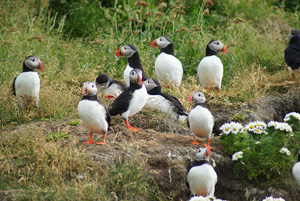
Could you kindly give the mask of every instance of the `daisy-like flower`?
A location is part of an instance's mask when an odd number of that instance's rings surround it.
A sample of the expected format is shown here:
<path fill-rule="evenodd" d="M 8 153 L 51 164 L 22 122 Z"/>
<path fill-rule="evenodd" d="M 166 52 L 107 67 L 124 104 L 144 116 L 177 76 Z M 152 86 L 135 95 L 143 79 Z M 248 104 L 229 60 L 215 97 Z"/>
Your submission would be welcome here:
<path fill-rule="evenodd" d="M 260 141 L 256 141 L 255 144 L 260 144 Z"/>
<path fill-rule="evenodd" d="M 267 125 L 269 127 L 276 127 L 279 122 L 274 121 L 270 121 Z"/>
<path fill-rule="evenodd" d="M 255 134 L 262 134 L 263 132 L 261 129 L 257 128 L 253 131 Z"/>
<path fill-rule="evenodd" d="M 284 199 L 280 197 L 278 198 L 274 198 L 271 196 L 269 197 L 267 197 L 262 200 L 263 201 L 286 201 Z"/>
<path fill-rule="evenodd" d="M 247 129 L 246 127 L 243 127 L 240 132 L 244 133 L 248 130 Z"/>
<path fill-rule="evenodd" d="M 254 122 L 256 126 L 256 127 L 262 129 L 260 130 L 264 130 L 267 126 L 264 122 L 260 121 L 256 121 Z"/>
<path fill-rule="evenodd" d="M 256 124 L 254 122 L 250 122 L 250 123 L 246 125 L 247 130 L 250 131 L 254 131 L 256 128 Z"/>
<path fill-rule="evenodd" d="M 286 122 L 289 121 L 291 116 L 297 119 L 298 120 L 300 120 L 300 114 L 295 112 L 291 112 L 291 113 L 286 114 L 284 118 L 285 123 Z"/>
<path fill-rule="evenodd" d="M 227 136 L 231 131 L 231 125 L 228 123 L 223 124 L 220 128 L 221 131 L 222 129 L 222 133 L 226 134 Z"/>
<path fill-rule="evenodd" d="M 276 127 L 275 125 L 275 129 L 276 129 L 288 132 L 292 132 L 292 129 L 290 125 L 286 123 L 278 122 L 277 123 Z"/>
<path fill-rule="evenodd" d="M 240 123 L 236 122 L 231 122 L 230 125 L 232 132 L 232 133 L 237 134 L 239 131 L 240 133 L 240 131 L 243 127 Z"/>
<path fill-rule="evenodd" d="M 237 152 L 232 155 L 232 159 L 233 161 L 237 161 L 238 159 L 243 157 L 243 152 L 241 151 L 239 151 Z"/>
<path fill-rule="evenodd" d="M 286 148 L 284 147 L 282 148 L 281 148 L 279 152 L 282 153 L 284 153 L 289 156 L 290 155 L 290 151 Z"/>

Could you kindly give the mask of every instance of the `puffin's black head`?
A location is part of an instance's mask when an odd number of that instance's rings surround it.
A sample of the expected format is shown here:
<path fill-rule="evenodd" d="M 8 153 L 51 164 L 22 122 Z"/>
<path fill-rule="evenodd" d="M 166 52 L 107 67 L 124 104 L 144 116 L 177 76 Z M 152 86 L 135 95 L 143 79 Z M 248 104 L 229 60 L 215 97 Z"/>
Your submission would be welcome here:
<path fill-rule="evenodd" d="M 296 29 L 292 29 L 289 34 L 289 40 L 294 36 L 300 35 L 300 30 Z"/>
<path fill-rule="evenodd" d="M 148 94 L 153 95 L 161 93 L 161 86 L 158 80 L 154 79 L 149 79 L 144 82 L 144 83 L 146 87 Z"/>
<path fill-rule="evenodd" d="M 125 57 L 129 58 L 130 57 L 136 52 L 138 52 L 137 48 L 133 45 L 132 44 L 128 44 L 123 46 L 119 49 L 118 49 L 115 55 L 119 57 Z"/>
<path fill-rule="evenodd" d="M 131 83 L 137 83 L 138 85 L 142 85 L 142 71 L 138 69 L 134 69 L 130 71 L 129 78 Z"/>
<path fill-rule="evenodd" d="M 156 48 L 154 47 L 159 47 L 161 50 L 161 48 L 165 48 L 169 45 L 174 43 L 172 41 L 169 37 L 165 36 L 162 36 L 158 38 L 153 40 L 150 44 L 150 46 Z"/>
<path fill-rule="evenodd" d="M 206 51 L 207 53 L 208 49 L 216 53 L 221 52 L 219 53 L 227 54 L 228 52 L 228 50 L 226 46 L 221 42 L 217 40 L 212 40 L 208 43 Z"/>
<path fill-rule="evenodd" d="M 206 100 L 205 95 L 201 92 L 197 92 L 193 93 L 193 94 L 189 96 L 188 100 L 191 102 L 194 102 L 195 104 L 200 103 L 204 103 Z"/>
<path fill-rule="evenodd" d="M 38 57 L 31 55 L 27 57 L 26 58 L 23 63 L 23 70 L 25 69 L 27 71 L 26 69 L 31 70 L 37 70 L 42 72 L 44 71 L 44 67 L 42 63 Z"/>
<path fill-rule="evenodd" d="M 107 86 L 109 83 L 110 78 L 109 77 L 107 74 L 99 74 L 95 80 L 94 83 L 95 81 L 96 85 L 102 88 L 108 87 Z"/>
<path fill-rule="evenodd" d="M 289 46 L 293 46 L 299 48 L 300 46 L 300 35 L 296 35 L 294 36 L 290 39 Z"/>
<path fill-rule="evenodd" d="M 206 160 L 208 161 L 211 154 L 211 153 L 208 149 L 204 148 L 199 148 L 196 153 L 195 156 L 195 161 L 201 161 Z"/>
<path fill-rule="evenodd" d="M 93 82 L 84 82 L 82 90 L 82 94 L 85 96 L 95 96 L 97 93 L 97 88 L 95 83 Z"/>

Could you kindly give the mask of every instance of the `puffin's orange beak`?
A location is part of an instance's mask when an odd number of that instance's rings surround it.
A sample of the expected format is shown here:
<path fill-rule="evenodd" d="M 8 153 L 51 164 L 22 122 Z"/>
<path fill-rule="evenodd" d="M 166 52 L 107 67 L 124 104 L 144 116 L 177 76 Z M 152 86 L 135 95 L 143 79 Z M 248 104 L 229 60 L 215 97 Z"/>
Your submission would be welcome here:
<path fill-rule="evenodd" d="M 226 46 L 225 47 L 225 44 L 220 52 L 224 54 L 228 54 L 228 50 Z"/>
<path fill-rule="evenodd" d="M 85 82 L 84 85 L 82 89 L 82 94 L 85 95 L 87 94 L 87 89 L 86 91 L 87 84 Z"/>
<path fill-rule="evenodd" d="M 188 101 L 191 102 L 192 102 L 192 98 L 193 94 L 192 94 L 188 97 Z"/>
<path fill-rule="evenodd" d="M 142 84 L 142 80 L 140 75 L 138 73 L 138 85 L 141 85 Z"/>
<path fill-rule="evenodd" d="M 44 67 L 42 62 L 40 62 L 41 68 L 40 66 L 40 71 L 43 72 L 44 72 Z"/>
<path fill-rule="evenodd" d="M 121 48 L 119 48 L 116 52 L 116 54 L 115 55 L 119 57 L 123 57 L 124 55 L 124 54 L 121 50 Z"/>
<path fill-rule="evenodd" d="M 154 39 L 150 44 L 150 46 L 154 48 L 158 47 L 158 45 L 156 41 L 158 39 Z"/>

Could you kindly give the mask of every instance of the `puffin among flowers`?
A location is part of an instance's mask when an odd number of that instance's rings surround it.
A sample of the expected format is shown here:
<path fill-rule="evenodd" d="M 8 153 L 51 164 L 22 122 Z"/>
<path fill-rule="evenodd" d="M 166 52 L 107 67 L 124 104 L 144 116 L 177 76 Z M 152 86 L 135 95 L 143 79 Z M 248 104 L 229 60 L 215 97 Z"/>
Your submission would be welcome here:
<path fill-rule="evenodd" d="M 206 89 L 216 89 L 220 94 L 221 87 L 221 83 L 223 75 L 223 65 L 219 57 L 217 57 L 217 53 L 219 52 L 224 54 L 228 54 L 228 50 L 226 46 L 221 42 L 217 40 L 212 40 L 207 44 L 206 51 L 206 55 L 200 62 L 197 69 L 197 74 L 201 85 Z"/>
<path fill-rule="evenodd" d="M 36 108 L 36 116 L 38 116 L 39 90 L 40 92 L 40 79 L 38 74 L 35 70 L 43 72 L 44 68 L 43 64 L 38 57 L 31 55 L 24 60 L 23 65 L 23 72 L 14 79 L 13 84 L 13 93 L 17 98 L 19 106 L 19 107 L 22 111 L 25 109 L 30 105 L 34 105 Z"/>

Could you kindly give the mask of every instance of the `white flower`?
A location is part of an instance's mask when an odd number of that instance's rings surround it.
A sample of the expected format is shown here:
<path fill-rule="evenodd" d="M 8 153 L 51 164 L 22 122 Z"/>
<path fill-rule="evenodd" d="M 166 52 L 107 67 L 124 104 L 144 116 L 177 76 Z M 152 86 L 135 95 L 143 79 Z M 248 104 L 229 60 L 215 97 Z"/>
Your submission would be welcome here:
<path fill-rule="evenodd" d="M 275 129 L 277 129 L 288 132 L 292 132 L 292 129 L 290 125 L 286 123 L 278 122 L 276 126 L 275 125 Z"/>
<path fill-rule="evenodd" d="M 270 127 L 276 127 L 279 122 L 274 121 L 270 121 L 267 126 Z"/>
<path fill-rule="evenodd" d="M 231 122 L 230 125 L 232 132 L 232 133 L 237 134 L 239 131 L 240 133 L 240 131 L 243 127 L 240 123 L 236 122 Z"/>
<path fill-rule="evenodd" d="M 284 199 L 280 197 L 278 198 L 274 198 L 271 196 L 269 197 L 267 197 L 262 200 L 263 201 L 286 201 Z"/>
<path fill-rule="evenodd" d="M 247 130 L 250 131 L 254 131 L 256 127 L 256 124 L 254 122 L 250 122 L 250 123 L 246 125 Z"/>
<path fill-rule="evenodd" d="M 240 132 L 244 133 L 248 130 L 247 129 L 246 127 L 243 127 Z"/>
<path fill-rule="evenodd" d="M 260 141 L 256 141 L 255 144 L 260 144 Z"/>
<path fill-rule="evenodd" d="M 257 128 L 253 131 L 255 134 L 262 134 L 263 132 L 261 129 Z"/>
<path fill-rule="evenodd" d="M 290 155 L 290 151 L 286 148 L 284 147 L 282 148 L 281 148 L 279 152 L 282 153 L 284 153 L 289 156 Z"/>
<path fill-rule="evenodd" d="M 297 119 L 300 120 L 300 114 L 295 112 L 291 112 L 291 113 L 286 114 L 284 118 L 285 123 L 286 122 L 289 121 L 291 116 L 292 116 Z"/>
<path fill-rule="evenodd" d="M 256 122 L 252 122 L 256 125 L 256 127 L 261 129 L 264 130 L 267 126 L 264 122 L 260 121 L 254 121 Z"/>
<path fill-rule="evenodd" d="M 233 161 L 237 161 L 238 159 L 243 157 L 243 152 L 241 151 L 239 151 L 237 152 L 232 155 L 232 159 Z"/>
<path fill-rule="evenodd" d="M 231 125 L 228 123 L 223 124 L 220 128 L 221 131 L 222 129 L 222 133 L 227 134 L 229 134 L 231 131 Z"/>

